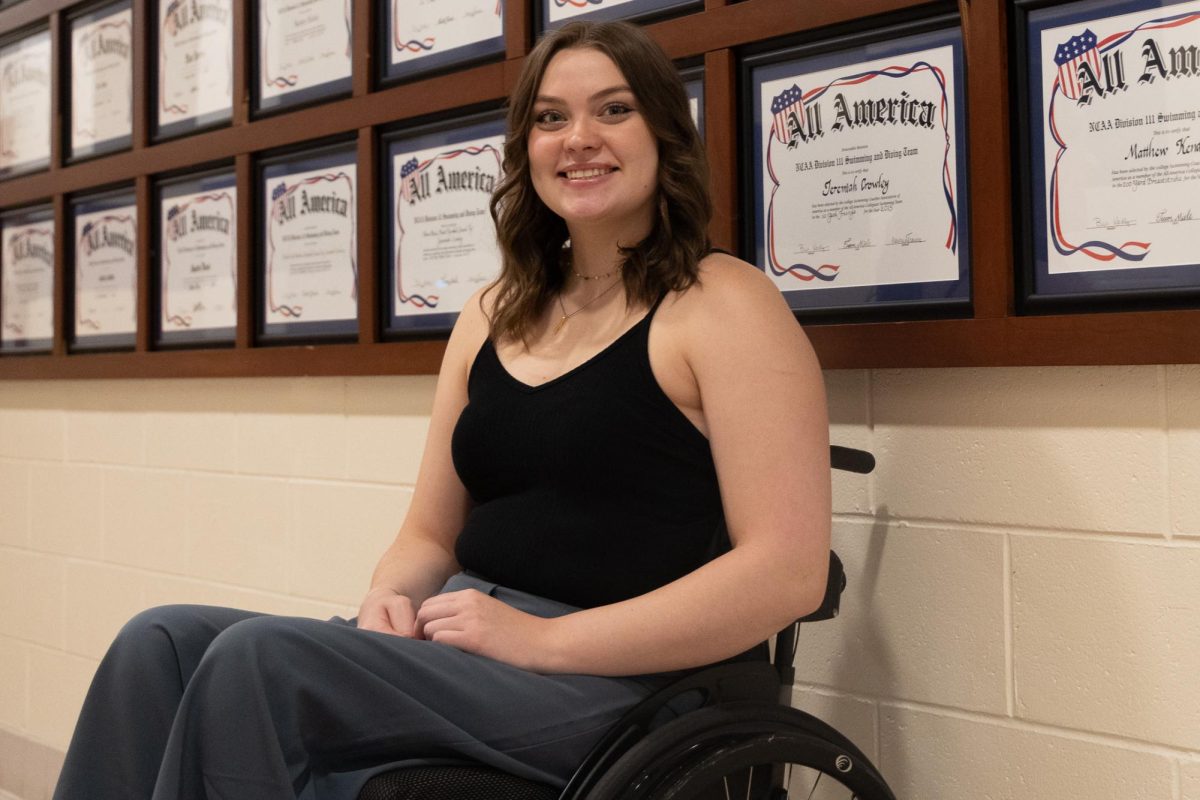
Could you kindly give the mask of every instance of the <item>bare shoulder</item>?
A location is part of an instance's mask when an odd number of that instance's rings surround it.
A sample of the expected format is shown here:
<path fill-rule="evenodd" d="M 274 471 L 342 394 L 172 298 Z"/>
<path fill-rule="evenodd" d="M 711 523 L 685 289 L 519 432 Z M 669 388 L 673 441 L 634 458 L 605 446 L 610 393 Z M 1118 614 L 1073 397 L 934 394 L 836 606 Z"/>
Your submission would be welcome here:
<path fill-rule="evenodd" d="M 672 312 L 678 324 L 687 334 L 689 363 L 708 356 L 723 354 L 728 358 L 742 359 L 753 353 L 772 359 L 815 358 L 805 335 L 778 289 L 760 269 L 731 255 L 715 252 L 701 261 L 699 279 L 693 287 L 673 297 Z"/>
<path fill-rule="evenodd" d="M 453 365 L 457 369 L 461 369 L 464 375 L 468 373 L 476 355 L 485 340 L 489 336 L 491 312 L 494 306 L 496 291 L 489 291 L 492 283 L 477 290 L 466 302 L 456 321 L 447 346 L 444 369 Z"/>

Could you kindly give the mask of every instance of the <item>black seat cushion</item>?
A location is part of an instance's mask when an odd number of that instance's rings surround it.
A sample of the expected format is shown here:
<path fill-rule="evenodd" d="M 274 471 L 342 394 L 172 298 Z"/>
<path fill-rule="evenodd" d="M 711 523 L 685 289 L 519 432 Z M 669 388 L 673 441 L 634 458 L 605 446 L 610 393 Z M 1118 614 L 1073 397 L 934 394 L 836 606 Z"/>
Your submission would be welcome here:
<path fill-rule="evenodd" d="M 430 766 L 399 769 L 375 776 L 366 784 L 357 800 L 556 800 L 559 796 L 558 790 L 545 785 L 516 777 L 500 771 L 484 767 L 462 766 Z"/>

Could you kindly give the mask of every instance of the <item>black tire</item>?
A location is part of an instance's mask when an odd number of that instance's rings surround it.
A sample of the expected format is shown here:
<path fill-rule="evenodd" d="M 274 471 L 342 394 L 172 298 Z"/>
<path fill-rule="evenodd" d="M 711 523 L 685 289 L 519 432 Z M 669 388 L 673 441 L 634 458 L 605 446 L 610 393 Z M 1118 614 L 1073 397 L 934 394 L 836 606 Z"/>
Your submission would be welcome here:
<path fill-rule="evenodd" d="M 588 800 L 672 800 L 724 798 L 727 780 L 740 781 L 739 797 L 782 797 L 763 788 L 763 770 L 750 774 L 754 784 L 751 792 L 745 774 L 749 767 L 791 764 L 826 775 L 847 787 L 844 797 L 865 800 L 895 800 L 892 793 L 870 760 L 841 733 L 810 715 L 788 707 L 756 703 L 723 705 L 694 712 L 659 728 L 630 749 L 596 785 Z M 720 790 L 704 789 L 715 781 Z"/>

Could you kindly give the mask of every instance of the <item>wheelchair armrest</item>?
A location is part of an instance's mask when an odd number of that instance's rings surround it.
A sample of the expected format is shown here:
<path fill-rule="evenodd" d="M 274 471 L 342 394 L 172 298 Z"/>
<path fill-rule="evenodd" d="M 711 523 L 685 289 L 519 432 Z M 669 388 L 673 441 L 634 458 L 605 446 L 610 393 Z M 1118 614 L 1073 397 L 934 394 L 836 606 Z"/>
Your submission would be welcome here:
<path fill-rule="evenodd" d="M 842 562 L 834 551 L 830 551 L 830 557 L 829 572 L 824 597 L 820 606 L 814 611 L 797 621 L 801 623 L 831 619 L 839 615 L 840 597 L 846 586 L 847 582 Z"/>

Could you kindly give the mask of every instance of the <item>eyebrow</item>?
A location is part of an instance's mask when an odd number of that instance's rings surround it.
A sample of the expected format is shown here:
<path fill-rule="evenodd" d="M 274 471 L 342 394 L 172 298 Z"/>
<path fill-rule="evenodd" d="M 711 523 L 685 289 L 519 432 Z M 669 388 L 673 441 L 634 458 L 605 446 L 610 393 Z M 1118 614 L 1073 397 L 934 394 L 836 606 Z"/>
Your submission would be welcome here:
<path fill-rule="evenodd" d="M 623 84 L 603 89 L 595 93 L 588 98 L 589 103 L 597 100 L 617 93 L 626 92 L 632 93 L 632 89 L 627 85 Z M 539 102 L 555 104 L 566 104 L 564 100 L 557 97 L 539 94 L 535 99 L 535 102 Z"/>

